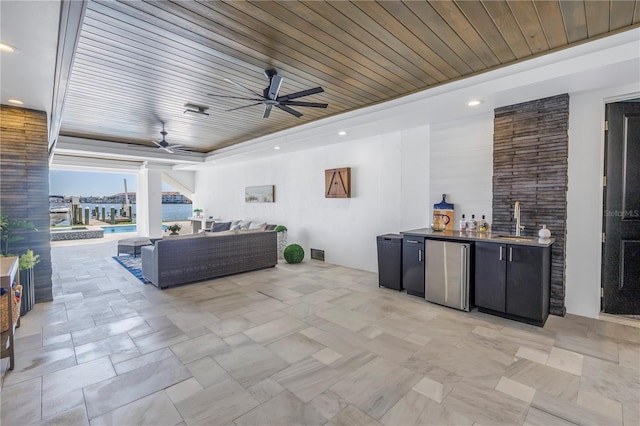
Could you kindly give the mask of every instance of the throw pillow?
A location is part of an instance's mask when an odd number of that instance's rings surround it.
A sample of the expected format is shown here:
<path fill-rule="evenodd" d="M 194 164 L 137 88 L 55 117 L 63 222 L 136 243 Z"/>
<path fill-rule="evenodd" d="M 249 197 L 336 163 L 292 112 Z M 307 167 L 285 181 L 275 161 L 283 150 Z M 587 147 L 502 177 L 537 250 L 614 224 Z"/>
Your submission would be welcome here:
<path fill-rule="evenodd" d="M 242 221 L 238 224 L 240 225 L 240 229 L 246 230 L 247 228 L 248 230 L 251 223 L 251 221 Z"/>
<path fill-rule="evenodd" d="M 213 232 L 218 232 L 225 231 L 229 230 L 231 226 L 231 222 L 214 222 L 211 226 L 210 231 Z"/>
<path fill-rule="evenodd" d="M 266 222 L 259 223 L 257 222 L 251 222 L 248 229 L 251 230 L 260 230 L 264 231 L 266 226 Z"/>
<path fill-rule="evenodd" d="M 241 225 L 239 223 L 234 225 L 232 223 L 231 230 L 239 230 L 241 229 Z"/>
<path fill-rule="evenodd" d="M 275 229 L 277 225 L 273 224 L 267 224 L 265 228 L 265 230 L 269 231 L 270 230 L 275 230 Z"/>

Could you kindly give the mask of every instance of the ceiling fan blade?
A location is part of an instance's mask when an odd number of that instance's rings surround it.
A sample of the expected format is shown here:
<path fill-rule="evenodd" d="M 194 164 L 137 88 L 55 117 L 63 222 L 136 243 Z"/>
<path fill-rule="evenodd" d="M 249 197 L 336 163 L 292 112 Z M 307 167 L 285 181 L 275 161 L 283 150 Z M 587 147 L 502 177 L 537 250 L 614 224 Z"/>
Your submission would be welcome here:
<path fill-rule="evenodd" d="M 258 93 L 246 87 L 227 78 L 224 79 L 224 80 L 242 89 L 251 93 L 256 96 L 257 96 L 261 99 L 264 99 L 264 97 Z"/>
<path fill-rule="evenodd" d="M 222 95 L 208 94 L 208 96 L 223 98 L 235 99 L 244 100 L 257 101 L 261 101 L 264 99 L 246 98 L 242 97 L 230 96 Z"/>
<path fill-rule="evenodd" d="M 159 147 L 163 148 L 161 147 L 164 147 L 158 142 L 152 140 L 151 142 L 152 142 Z"/>
<path fill-rule="evenodd" d="M 283 81 L 282 77 L 278 75 L 274 75 L 271 79 L 271 82 L 268 93 L 268 98 L 272 100 L 276 99 L 281 86 Z"/>
<path fill-rule="evenodd" d="M 272 109 L 272 105 L 265 105 L 265 109 L 264 111 L 263 118 L 268 118 Z"/>
<path fill-rule="evenodd" d="M 279 103 L 282 105 L 286 105 L 302 107 L 328 108 L 328 104 L 326 103 L 314 103 L 310 102 L 290 101 L 283 101 Z"/>
<path fill-rule="evenodd" d="M 256 103 L 239 107 L 234 108 L 226 110 L 224 111 L 226 112 L 233 111 L 237 110 L 254 106 L 262 104 L 262 102 L 257 102 L 259 103 Z"/>
<path fill-rule="evenodd" d="M 299 118 L 303 116 L 303 114 L 285 105 L 277 104 L 276 107 L 293 115 Z"/>
<path fill-rule="evenodd" d="M 174 144 L 176 145 L 171 145 L 166 148 L 173 149 L 180 148 L 184 146 L 184 144 Z"/>
<path fill-rule="evenodd" d="M 163 146 L 159 147 L 169 153 L 173 154 L 174 152 L 168 147 L 161 147 Z"/>
<path fill-rule="evenodd" d="M 283 96 L 277 98 L 276 100 L 281 101 L 287 101 L 293 99 L 294 99 L 319 93 L 324 92 L 324 91 L 321 87 L 317 87 L 315 88 L 309 89 L 297 92 Z"/>

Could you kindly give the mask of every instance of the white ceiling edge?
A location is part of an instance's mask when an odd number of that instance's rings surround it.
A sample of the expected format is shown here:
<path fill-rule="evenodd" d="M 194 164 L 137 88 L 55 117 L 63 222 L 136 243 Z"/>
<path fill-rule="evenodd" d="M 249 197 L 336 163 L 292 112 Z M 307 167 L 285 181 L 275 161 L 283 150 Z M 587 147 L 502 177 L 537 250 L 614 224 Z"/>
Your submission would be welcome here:
<path fill-rule="evenodd" d="M 92 158 L 73 156 L 69 156 L 59 154 L 55 156 L 55 160 L 49 167 L 50 170 L 81 171 L 97 171 L 111 173 L 137 173 L 143 165 L 143 161 L 130 161 L 110 159 L 100 158 Z"/>
<path fill-rule="evenodd" d="M 58 156 L 68 156 L 109 159 L 132 160 L 143 162 L 145 161 L 172 166 L 180 164 L 185 165 L 195 165 L 203 163 L 206 154 L 198 153 L 185 153 L 176 151 L 172 154 L 158 148 L 118 143 L 106 141 L 64 136 L 60 136 L 57 141 L 51 166 L 62 165 L 58 161 Z"/>
<path fill-rule="evenodd" d="M 200 169 L 215 165 L 228 164 L 326 145 L 418 126 L 427 125 L 483 114 L 492 114 L 495 108 L 564 93 L 574 93 L 637 82 L 640 87 L 640 28 L 637 28 L 498 69 L 386 102 L 317 121 L 212 152 L 207 155 L 203 165 L 180 167 L 186 169 Z M 482 99 L 484 103 L 474 108 L 467 107 L 467 102 L 473 99 Z M 347 131 L 347 135 L 342 137 L 337 134 L 341 130 Z"/>
<path fill-rule="evenodd" d="M 55 71 L 61 2 L 60 0 L 39 1 L 11 1 L 1 0 L 0 5 L 0 40 L 15 47 L 17 51 L 13 53 L 0 53 L 0 103 L 7 104 L 8 99 L 17 99 L 23 102 L 22 108 L 45 111 L 50 118 L 53 96 L 53 86 Z"/>

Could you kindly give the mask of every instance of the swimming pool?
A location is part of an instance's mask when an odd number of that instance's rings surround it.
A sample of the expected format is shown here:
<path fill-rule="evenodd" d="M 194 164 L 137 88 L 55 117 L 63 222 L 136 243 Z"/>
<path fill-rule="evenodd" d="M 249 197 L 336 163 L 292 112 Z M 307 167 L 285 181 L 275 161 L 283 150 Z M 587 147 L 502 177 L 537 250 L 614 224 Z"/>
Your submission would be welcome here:
<path fill-rule="evenodd" d="M 137 230 L 137 226 L 135 225 L 117 225 L 113 226 L 104 226 L 100 227 L 104 230 L 105 233 L 115 233 L 136 232 Z M 166 230 L 168 227 L 168 225 L 162 225 L 163 230 Z"/>
<path fill-rule="evenodd" d="M 137 230 L 137 226 L 135 225 L 118 225 L 114 226 L 101 226 L 105 233 L 115 233 L 136 232 Z"/>

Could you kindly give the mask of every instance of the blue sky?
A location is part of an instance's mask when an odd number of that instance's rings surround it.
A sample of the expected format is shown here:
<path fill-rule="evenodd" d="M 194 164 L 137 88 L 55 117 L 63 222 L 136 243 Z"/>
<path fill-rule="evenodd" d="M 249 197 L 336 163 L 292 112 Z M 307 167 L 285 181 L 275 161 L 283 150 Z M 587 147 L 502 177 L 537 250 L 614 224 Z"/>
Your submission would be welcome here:
<path fill-rule="evenodd" d="M 68 171 L 51 170 L 49 174 L 50 189 L 49 192 L 52 195 L 77 196 L 104 196 L 124 192 L 124 179 L 127 179 L 127 188 L 129 192 L 136 192 L 137 177 L 135 174 L 90 172 Z M 162 191 L 171 191 L 174 189 L 163 182 Z"/>

